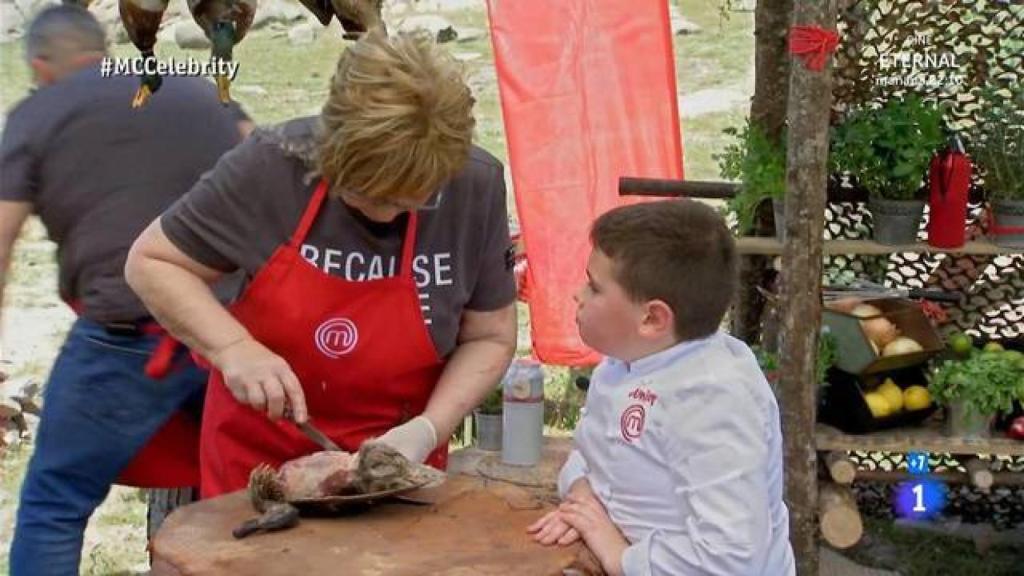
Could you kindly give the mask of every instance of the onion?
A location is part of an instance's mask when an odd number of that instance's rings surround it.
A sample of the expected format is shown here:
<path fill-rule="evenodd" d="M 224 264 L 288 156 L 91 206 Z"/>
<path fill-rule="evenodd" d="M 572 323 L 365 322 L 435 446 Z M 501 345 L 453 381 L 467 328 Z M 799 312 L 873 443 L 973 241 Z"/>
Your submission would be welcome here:
<path fill-rule="evenodd" d="M 846 297 L 826 302 L 825 306 L 829 309 L 849 314 L 855 308 L 862 304 L 862 300 L 854 297 Z"/>
<path fill-rule="evenodd" d="M 894 340 L 884 347 L 882 354 L 885 357 L 909 354 L 922 351 L 923 347 L 919 343 L 912 339 L 907 337 L 899 337 Z"/>
<path fill-rule="evenodd" d="M 878 316 L 882 316 L 882 311 L 878 308 L 868 304 L 859 304 L 852 308 L 850 314 L 857 317 L 864 318 Z"/>
<path fill-rule="evenodd" d="M 897 329 L 893 323 L 883 317 L 879 317 L 861 321 L 862 328 L 866 336 L 879 348 L 884 349 L 887 345 L 896 340 L 899 334 Z"/>

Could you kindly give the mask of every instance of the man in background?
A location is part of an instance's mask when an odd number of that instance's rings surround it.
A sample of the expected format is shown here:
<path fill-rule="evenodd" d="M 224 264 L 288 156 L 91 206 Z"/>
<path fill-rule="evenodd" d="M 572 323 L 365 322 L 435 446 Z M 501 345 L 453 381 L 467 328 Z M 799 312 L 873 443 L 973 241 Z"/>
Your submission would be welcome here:
<path fill-rule="evenodd" d="M 79 314 L 49 375 L 33 454 L 23 484 L 10 560 L 11 574 L 78 575 L 84 531 L 89 518 L 115 482 L 154 487 L 193 486 L 198 468 L 188 468 L 197 444 L 198 414 L 191 423 L 171 417 L 185 407 L 201 405 L 207 374 L 188 362 L 184 351 L 171 346 L 123 278 L 124 262 L 134 238 L 187 190 L 252 128 L 239 106 L 221 106 L 213 83 L 200 78 L 168 77 L 158 95 L 140 110 L 129 106 L 139 80 L 129 76 L 105 78 L 100 75 L 101 60 L 107 56 L 104 30 L 91 14 L 78 6 L 60 5 L 41 11 L 26 34 L 26 55 L 37 89 L 9 112 L 0 149 L 0 301 L 16 238 L 30 213 L 39 216 L 57 247 L 60 295 Z M 169 448 L 178 454 L 159 454 L 159 447 Z M 156 458 L 136 459 L 141 451 Z"/>

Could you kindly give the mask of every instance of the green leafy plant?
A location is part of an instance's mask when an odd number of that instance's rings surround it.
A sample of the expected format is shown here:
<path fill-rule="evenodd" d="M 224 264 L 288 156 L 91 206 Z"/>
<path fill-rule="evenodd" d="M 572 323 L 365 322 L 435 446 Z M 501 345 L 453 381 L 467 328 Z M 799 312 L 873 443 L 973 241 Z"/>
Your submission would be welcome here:
<path fill-rule="evenodd" d="M 783 199 L 785 194 L 786 164 L 786 153 L 784 145 L 775 143 L 759 128 L 747 121 L 741 129 L 733 127 L 725 129 L 724 133 L 734 137 L 736 141 L 728 145 L 723 153 L 712 155 L 719 165 L 720 175 L 724 178 L 741 182 L 738 194 L 728 201 L 728 209 L 736 215 L 739 234 L 748 234 L 753 230 L 754 220 L 758 206 L 766 199 Z"/>
<path fill-rule="evenodd" d="M 477 408 L 477 412 L 484 414 L 501 414 L 503 411 L 503 393 L 502 388 L 499 386 L 488 394 Z"/>
<path fill-rule="evenodd" d="M 964 401 L 970 410 L 983 415 L 993 415 L 999 412 L 1007 413 L 1012 410 L 1014 400 L 1024 401 L 1024 356 L 1020 352 L 1010 351 L 997 352 L 973 350 L 967 358 L 956 360 L 946 360 L 939 365 L 932 374 L 929 383 L 929 391 L 935 399 L 945 403 Z"/>
<path fill-rule="evenodd" d="M 941 111 L 933 105 L 927 104 L 917 96 L 909 96 L 903 99 L 890 100 L 881 108 L 861 108 L 852 111 L 841 124 L 832 129 L 830 159 L 834 171 L 848 173 L 875 198 L 894 200 L 913 200 L 920 189 L 932 157 L 945 141 Z"/>
<path fill-rule="evenodd" d="M 985 187 L 991 199 L 1024 200 L 1024 87 L 1017 85 L 1011 88 L 985 91 L 982 96 L 983 108 L 978 123 L 971 132 L 969 151 L 984 175 Z"/>
<path fill-rule="evenodd" d="M 835 337 L 824 328 L 819 337 L 818 353 L 816 357 L 815 376 L 818 383 L 822 385 L 827 385 L 826 376 L 828 371 L 835 363 L 837 344 Z M 762 371 L 770 381 L 776 380 L 779 368 L 779 358 L 777 353 L 771 352 L 759 346 L 751 346 L 752 350 Z"/>

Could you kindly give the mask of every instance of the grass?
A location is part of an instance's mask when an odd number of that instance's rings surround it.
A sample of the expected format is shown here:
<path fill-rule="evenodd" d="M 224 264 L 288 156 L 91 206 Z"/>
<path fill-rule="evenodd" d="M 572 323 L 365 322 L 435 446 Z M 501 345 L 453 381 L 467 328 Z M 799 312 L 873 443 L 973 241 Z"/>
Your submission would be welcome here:
<path fill-rule="evenodd" d="M 934 576 L 945 575 L 968 576 L 1016 576 L 1021 574 L 1021 564 L 1024 560 L 1024 542 L 1017 546 L 1002 545 L 993 547 L 984 555 L 978 553 L 971 541 L 922 531 L 912 531 L 899 528 L 889 521 L 866 518 L 865 523 L 866 536 L 859 545 L 846 554 L 862 564 L 879 568 L 898 570 L 904 576 Z"/>

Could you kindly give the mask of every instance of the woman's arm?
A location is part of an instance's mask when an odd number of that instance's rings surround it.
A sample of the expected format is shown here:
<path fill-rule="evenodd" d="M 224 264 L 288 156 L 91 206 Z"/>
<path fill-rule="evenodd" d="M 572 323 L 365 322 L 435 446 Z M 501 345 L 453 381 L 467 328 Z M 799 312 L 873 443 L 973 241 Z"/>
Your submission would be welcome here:
<path fill-rule="evenodd" d="M 436 428 L 438 441 L 446 442 L 463 418 L 475 408 L 495 387 L 507 369 L 515 353 L 517 341 L 517 324 L 515 303 L 493 311 L 481 311 L 465 310 L 462 317 L 457 345 L 429 401 L 424 414 Z"/>
<path fill-rule="evenodd" d="M 128 256 L 125 271 L 126 280 L 158 321 L 173 335 L 187 346 L 209 360 L 215 368 L 223 373 L 226 384 L 238 401 L 267 412 L 270 418 L 281 418 L 287 399 L 297 421 L 305 421 L 306 415 L 304 397 L 297 378 L 284 360 L 256 341 L 216 298 L 209 286 L 223 275 L 220 271 L 201 264 L 178 249 L 163 232 L 160 221 L 156 219 L 137 239 Z"/>

